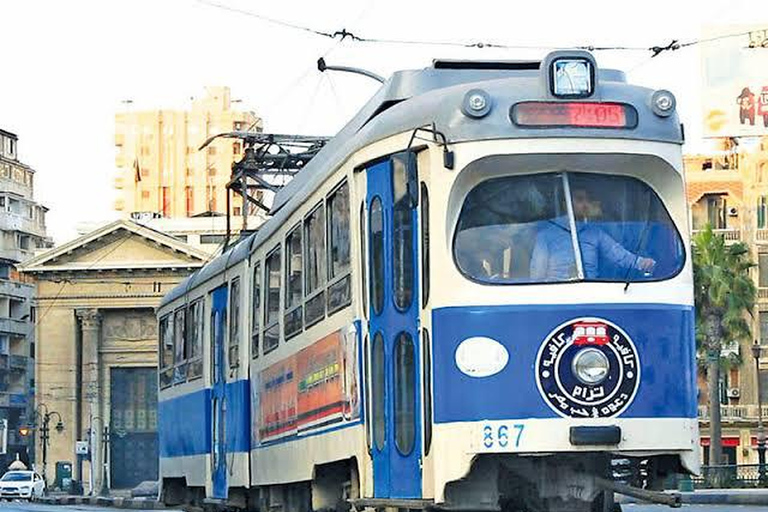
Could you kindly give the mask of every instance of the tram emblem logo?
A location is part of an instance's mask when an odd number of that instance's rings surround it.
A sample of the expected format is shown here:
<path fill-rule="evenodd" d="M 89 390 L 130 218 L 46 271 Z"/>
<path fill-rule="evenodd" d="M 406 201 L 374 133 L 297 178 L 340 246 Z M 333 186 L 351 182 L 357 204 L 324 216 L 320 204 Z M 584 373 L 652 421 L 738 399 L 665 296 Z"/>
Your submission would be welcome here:
<path fill-rule="evenodd" d="M 578 418 L 605 418 L 620 415 L 634 400 L 640 381 L 640 363 L 635 344 L 622 329 L 609 321 L 599 318 L 577 318 L 560 325 L 549 334 L 540 347 L 535 366 L 538 389 L 546 403 L 560 416 Z M 599 375 L 594 382 L 589 382 L 579 376 L 575 363 L 578 355 L 586 350 L 600 352 L 591 354 L 593 360 L 601 361 L 596 370 Z"/>

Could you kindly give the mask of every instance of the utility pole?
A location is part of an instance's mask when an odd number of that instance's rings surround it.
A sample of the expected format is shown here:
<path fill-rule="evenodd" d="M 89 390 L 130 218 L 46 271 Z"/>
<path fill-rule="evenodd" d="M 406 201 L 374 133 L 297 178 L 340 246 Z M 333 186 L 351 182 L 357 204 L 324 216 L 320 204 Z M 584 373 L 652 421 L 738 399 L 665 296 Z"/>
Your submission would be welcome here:
<path fill-rule="evenodd" d="M 758 471 L 759 477 L 759 485 L 762 487 L 766 485 L 766 436 L 763 423 L 762 412 L 762 399 L 760 385 L 760 380 L 759 361 L 761 353 L 761 347 L 758 340 L 755 340 L 752 349 L 755 364 L 757 387 L 758 411 L 757 443 L 758 461 L 759 467 Z"/>

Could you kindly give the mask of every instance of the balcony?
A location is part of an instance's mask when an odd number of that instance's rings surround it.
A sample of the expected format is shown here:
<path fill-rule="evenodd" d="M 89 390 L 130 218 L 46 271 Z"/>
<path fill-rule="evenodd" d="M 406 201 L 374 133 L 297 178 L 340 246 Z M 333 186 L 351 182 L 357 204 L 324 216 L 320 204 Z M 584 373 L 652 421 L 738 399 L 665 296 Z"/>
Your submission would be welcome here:
<path fill-rule="evenodd" d="M 32 187 L 26 185 L 10 179 L 6 178 L 0 178 L 0 190 L 7 192 L 11 192 L 23 197 L 32 197 L 33 193 Z"/>
<path fill-rule="evenodd" d="M 716 235 L 723 236 L 726 243 L 733 243 L 741 241 L 741 230 L 734 228 L 727 228 L 723 229 L 713 229 L 713 233 Z M 695 229 L 691 231 L 693 236 L 703 231 Z"/>
<path fill-rule="evenodd" d="M 7 279 L 0 278 L 0 295 L 7 296 L 24 300 L 29 299 L 34 295 L 34 287 L 33 285 Z"/>
<path fill-rule="evenodd" d="M 758 405 L 723 405 L 721 408 L 721 419 L 725 422 L 748 421 L 757 421 L 758 417 Z M 699 421 L 709 421 L 709 406 L 699 406 L 698 409 Z M 762 410 L 763 418 L 768 419 L 768 405 L 763 405 Z"/>
<path fill-rule="evenodd" d="M 45 237 L 45 226 L 32 219 L 12 213 L 6 212 L 0 212 L 0 230 L 7 231 L 17 231 L 30 234 L 41 237 Z"/>
<path fill-rule="evenodd" d="M 33 251 L 29 250 L 13 249 L 0 249 L 0 258 L 16 262 L 23 262 L 35 255 L 34 254 Z"/>
<path fill-rule="evenodd" d="M 0 392 L 0 407 L 4 407 L 25 408 L 28 403 L 28 399 L 25 394 L 15 393 Z"/>
<path fill-rule="evenodd" d="M 28 362 L 29 358 L 27 356 L 17 355 L 10 355 L 10 370 L 19 370 L 26 371 L 28 367 Z"/>
<path fill-rule="evenodd" d="M 8 333 L 24 337 L 30 333 L 31 327 L 29 322 L 10 318 L 0 318 L 0 333 Z"/>

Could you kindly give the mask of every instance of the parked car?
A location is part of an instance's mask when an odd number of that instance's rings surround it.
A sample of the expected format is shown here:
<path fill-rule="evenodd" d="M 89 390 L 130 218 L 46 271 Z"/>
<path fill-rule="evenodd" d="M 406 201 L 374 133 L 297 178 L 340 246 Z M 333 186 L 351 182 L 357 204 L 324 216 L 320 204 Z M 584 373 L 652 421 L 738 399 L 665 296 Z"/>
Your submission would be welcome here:
<path fill-rule="evenodd" d="M 0 498 L 5 499 L 12 499 L 16 498 L 27 499 L 37 498 L 43 496 L 45 489 L 45 483 L 41 476 L 33 471 L 7 471 L 0 479 Z"/>

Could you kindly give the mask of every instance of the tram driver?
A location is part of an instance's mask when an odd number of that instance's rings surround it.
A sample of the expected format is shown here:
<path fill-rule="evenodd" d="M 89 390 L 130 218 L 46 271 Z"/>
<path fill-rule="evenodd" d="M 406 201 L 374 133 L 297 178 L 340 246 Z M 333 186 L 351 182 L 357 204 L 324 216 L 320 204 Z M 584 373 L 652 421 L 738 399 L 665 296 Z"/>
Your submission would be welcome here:
<path fill-rule="evenodd" d="M 627 271 L 636 270 L 645 273 L 651 273 L 656 264 L 655 260 L 632 253 L 617 242 L 595 222 L 601 213 L 601 205 L 599 201 L 592 198 L 587 188 L 575 186 L 571 191 L 572 205 L 584 276 L 587 281 L 600 278 L 600 265 L 608 263 Z M 569 217 L 564 215 L 547 221 L 545 227 L 539 231 L 531 258 L 530 274 L 533 280 L 546 282 L 574 280 L 578 277 L 576 261 Z"/>

